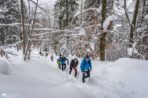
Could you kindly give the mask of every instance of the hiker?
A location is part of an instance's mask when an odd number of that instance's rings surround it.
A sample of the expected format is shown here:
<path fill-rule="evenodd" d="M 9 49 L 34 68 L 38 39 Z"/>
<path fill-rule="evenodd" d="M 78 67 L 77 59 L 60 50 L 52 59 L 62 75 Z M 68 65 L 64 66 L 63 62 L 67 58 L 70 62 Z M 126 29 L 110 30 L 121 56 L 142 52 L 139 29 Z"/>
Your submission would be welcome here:
<path fill-rule="evenodd" d="M 86 55 L 82 61 L 81 64 L 80 68 L 82 73 L 82 81 L 84 84 L 85 80 L 85 79 L 90 77 L 90 72 L 92 69 L 92 65 L 91 60 L 89 56 L 90 55 Z"/>
<path fill-rule="evenodd" d="M 63 72 L 66 68 L 66 62 L 68 66 L 69 64 L 69 60 L 64 56 L 61 57 L 61 62 L 62 70 Z"/>
<path fill-rule="evenodd" d="M 57 60 L 58 68 L 61 69 L 61 54 L 60 54 L 58 59 Z"/>
<path fill-rule="evenodd" d="M 46 58 L 48 55 L 48 50 L 46 44 L 45 46 L 45 50 L 44 48 L 45 56 Z"/>
<path fill-rule="evenodd" d="M 78 64 L 78 60 L 75 56 L 75 58 L 71 60 L 70 67 L 69 75 L 70 73 L 71 75 L 72 70 L 76 71 L 75 72 L 75 78 L 77 75 L 77 68 Z"/>
<path fill-rule="evenodd" d="M 48 52 L 45 52 L 45 56 L 48 57 Z"/>
<path fill-rule="evenodd" d="M 54 58 L 52 54 L 50 58 L 51 60 L 52 62 Z"/>

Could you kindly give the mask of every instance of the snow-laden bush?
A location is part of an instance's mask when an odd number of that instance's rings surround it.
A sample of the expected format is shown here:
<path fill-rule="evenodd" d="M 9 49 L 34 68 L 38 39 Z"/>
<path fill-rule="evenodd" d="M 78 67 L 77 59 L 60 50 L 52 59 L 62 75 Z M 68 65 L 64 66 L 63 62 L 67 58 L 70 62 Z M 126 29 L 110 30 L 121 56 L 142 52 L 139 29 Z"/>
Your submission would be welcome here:
<path fill-rule="evenodd" d="M 17 55 L 17 48 L 16 47 L 12 47 L 10 46 L 5 49 L 4 50 L 6 54 L 15 55 Z"/>
<path fill-rule="evenodd" d="M 8 74 L 9 72 L 9 67 L 8 63 L 4 60 L 0 59 L 0 74 Z"/>

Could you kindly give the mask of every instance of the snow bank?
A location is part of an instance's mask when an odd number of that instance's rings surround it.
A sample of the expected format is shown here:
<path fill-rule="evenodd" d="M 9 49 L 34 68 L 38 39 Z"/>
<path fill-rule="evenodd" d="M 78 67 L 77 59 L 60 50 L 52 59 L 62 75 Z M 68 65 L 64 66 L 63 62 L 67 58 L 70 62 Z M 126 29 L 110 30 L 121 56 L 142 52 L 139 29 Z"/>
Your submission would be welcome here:
<path fill-rule="evenodd" d="M 121 81 L 131 89 L 136 90 L 141 90 L 139 91 L 146 90 L 147 92 L 147 96 L 148 94 L 148 84 L 147 86 L 148 80 L 148 61 L 144 60 L 140 60 L 128 58 L 123 58 L 118 60 L 113 63 L 109 64 L 108 67 L 105 68 L 106 76 L 111 79 L 109 80 L 116 81 Z M 140 98 L 144 98 L 146 97 L 142 97 Z"/>
<path fill-rule="evenodd" d="M 4 49 L 6 53 L 16 55 L 18 54 L 17 49 L 14 47 L 10 47 L 12 46 L 9 47 L 5 49 Z"/>
<path fill-rule="evenodd" d="M 147 98 L 148 96 L 148 84 L 147 86 L 148 80 L 148 61 L 144 60 L 140 60 L 128 58 L 122 58 L 114 62 L 94 62 L 93 60 L 93 72 L 92 77 L 98 77 L 96 81 L 95 78 L 92 78 L 93 82 L 97 81 L 96 83 L 98 87 L 98 88 L 96 91 L 98 95 L 104 96 L 106 96 L 101 98 Z M 93 84 L 95 83 L 92 84 L 95 86 L 97 86 Z"/>
<path fill-rule="evenodd" d="M 4 60 L 0 58 L 0 74 L 8 74 L 9 72 L 9 66 L 7 62 L 7 61 Z"/>
<path fill-rule="evenodd" d="M 79 64 L 78 71 L 79 73 L 77 78 L 75 78 L 71 75 L 68 75 L 68 71 L 63 72 L 57 69 L 58 68 L 56 62 L 57 58 L 59 57 L 54 54 L 50 54 L 54 56 L 54 61 L 50 61 L 50 55 L 46 58 L 42 57 L 38 55 L 38 50 L 33 50 L 32 52 L 33 58 L 28 62 L 24 62 L 19 56 L 16 56 L 16 60 L 13 60 L 14 66 L 16 67 L 12 69 L 12 71 L 13 75 L 12 75 L 8 77 L 4 75 L 1 75 L 0 87 L 1 87 L 0 93 L 6 96 L 2 96 L 2 98 L 36 98 L 147 98 L 148 94 L 148 85 L 147 87 L 148 79 L 148 61 L 143 60 L 139 60 L 127 58 L 123 58 L 118 60 L 114 62 L 108 62 L 92 61 L 92 70 L 90 79 L 87 80 L 85 84 L 83 84 L 81 79 L 82 77 L 79 69 L 80 65 Z M 6 63 L 3 64 L 4 61 L 0 61 L 0 65 L 5 65 Z M 69 55 L 69 59 L 76 57 L 74 56 L 73 56 Z M 5 67 L 0 67 L 1 70 Z M 67 75 L 69 80 L 67 82 Z M 140 90 L 142 93 L 138 94 Z M 1 98 L 1 94 L 0 97 Z"/>

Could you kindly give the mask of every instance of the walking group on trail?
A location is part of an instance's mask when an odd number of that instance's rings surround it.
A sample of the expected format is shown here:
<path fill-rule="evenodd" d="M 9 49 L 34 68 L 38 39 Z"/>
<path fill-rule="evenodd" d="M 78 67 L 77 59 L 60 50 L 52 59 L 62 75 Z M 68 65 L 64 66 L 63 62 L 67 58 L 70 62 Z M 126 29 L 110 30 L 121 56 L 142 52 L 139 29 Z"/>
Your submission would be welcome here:
<path fill-rule="evenodd" d="M 90 72 L 92 69 L 92 63 L 90 58 L 88 54 L 83 58 L 83 59 L 80 65 L 80 67 L 82 74 L 82 82 L 85 83 L 85 79 L 90 77 Z M 69 65 L 69 60 L 64 56 L 62 55 L 61 54 L 57 60 L 58 68 L 62 70 L 63 72 L 65 70 L 67 66 L 65 65 Z M 73 70 L 74 70 L 75 74 L 74 75 L 76 78 L 77 76 L 78 71 L 77 73 L 77 67 L 79 63 L 78 59 L 76 57 L 72 59 L 70 63 L 70 66 L 69 69 L 70 67 L 69 72 L 70 75 Z"/>

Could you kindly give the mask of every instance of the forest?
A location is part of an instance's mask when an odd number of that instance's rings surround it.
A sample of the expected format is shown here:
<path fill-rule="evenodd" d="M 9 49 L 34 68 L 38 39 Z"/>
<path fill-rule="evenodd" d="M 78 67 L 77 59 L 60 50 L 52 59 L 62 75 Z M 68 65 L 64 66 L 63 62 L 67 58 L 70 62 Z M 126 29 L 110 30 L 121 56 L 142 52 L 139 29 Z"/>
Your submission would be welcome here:
<path fill-rule="evenodd" d="M 9 46 L 16 47 L 19 49 L 23 49 L 24 59 L 30 59 L 31 51 L 32 49 L 36 48 L 41 50 L 41 53 L 46 47 L 48 51 L 52 51 L 58 55 L 60 54 L 69 55 L 75 55 L 79 57 L 83 57 L 88 51 L 93 59 L 99 59 L 103 61 L 107 60 L 112 61 L 116 60 L 122 57 L 128 57 L 140 59 L 148 59 L 148 23 L 148 4 L 147 0 L 100 0 L 57 0 L 52 6 L 47 4 L 41 4 L 42 1 L 36 0 L 38 1 L 29 0 L 25 1 L 13 0 L 0 0 L 0 44 L 2 49 Z M 44 5 L 45 7 L 41 6 Z"/>
<path fill-rule="evenodd" d="M 0 0 L 0 98 L 148 98 L 148 20 L 148 0 Z"/>

